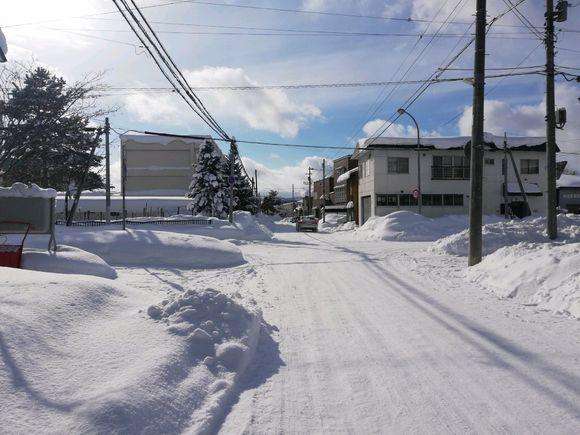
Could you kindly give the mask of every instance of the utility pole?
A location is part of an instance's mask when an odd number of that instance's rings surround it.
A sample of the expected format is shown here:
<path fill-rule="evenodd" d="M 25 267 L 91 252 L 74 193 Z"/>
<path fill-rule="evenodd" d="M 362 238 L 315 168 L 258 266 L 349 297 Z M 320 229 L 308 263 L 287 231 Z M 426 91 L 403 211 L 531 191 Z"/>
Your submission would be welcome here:
<path fill-rule="evenodd" d="M 325 221 L 325 213 L 326 193 L 326 167 L 325 160 L 324 158 L 322 162 L 323 178 L 322 182 L 323 190 L 323 199 L 322 206 L 323 204 L 322 217 L 324 223 Z"/>
<path fill-rule="evenodd" d="M 504 179 L 503 199 L 504 201 L 504 218 L 507 219 L 508 217 L 508 177 L 507 144 L 507 132 L 504 132 L 504 155 L 502 163 L 502 168 Z"/>
<path fill-rule="evenodd" d="M 229 222 L 232 223 L 234 222 L 233 214 L 234 200 L 234 186 L 235 180 L 234 171 L 234 167 L 236 151 L 236 146 L 235 139 L 230 142 L 229 164 L 230 168 L 230 173 L 228 178 L 229 188 Z"/>
<path fill-rule="evenodd" d="M 106 166 L 105 170 L 106 182 L 106 223 L 109 224 L 111 215 L 110 213 L 111 205 L 111 196 L 110 173 L 110 126 L 109 119 L 107 116 L 105 119 L 105 158 Z"/>
<path fill-rule="evenodd" d="M 547 183 L 547 234 L 550 239 L 555 239 L 557 235 L 556 194 L 556 141 L 555 132 L 556 122 L 555 118 L 554 63 L 554 9 L 553 0 L 546 0 L 545 44 L 546 46 L 546 141 L 547 139 L 546 153 L 547 171 L 546 169 Z"/>
<path fill-rule="evenodd" d="M 127 216 L 126 209 L 126 184 L 127 174 L 126 155 L 125 150 L 121 147 L 121 173 L 122 195 L 122 229 L 126 231 L 126 220 Z"/>
<path fill-rule="evenodd" d="M 312 215 L 312 180 L 311 173 L 312 169 L 310 166 L 308 169 L 308 215 Z"/>
<path fill-rule="evenodd" d="M 483 153 L 484 131 L 484 99 L 485 77 L 485 53 L 486 31 L 486 0 L 476 0 L 476 23 L 474 69 L 473 114 L 470 165 L 471 169 L 471 179 L 469 225 L 469 250 L 468 265 L 472 266 L 481 262 L 482 258 L 483 187 Z"/>

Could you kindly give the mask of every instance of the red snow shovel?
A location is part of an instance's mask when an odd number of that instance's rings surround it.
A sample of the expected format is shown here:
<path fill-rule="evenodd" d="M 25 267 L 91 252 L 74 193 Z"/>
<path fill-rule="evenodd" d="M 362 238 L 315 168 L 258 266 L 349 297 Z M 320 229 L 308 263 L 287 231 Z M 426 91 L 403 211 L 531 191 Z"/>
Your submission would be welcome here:
<path fill-rule="evenodd" d="M 4 244 L 0 244 L 0 266 L 5 267 L 20 268 L 24 243 L 30 229 L 30 225 L 29 223 L 13 221 L 2 221 L 0 224 L 14 224 L 26 226 L 26 230 L 19 245 L 3 243 Z M 6 241 L 7 241 L 7 236 L 4 236 Z"/>

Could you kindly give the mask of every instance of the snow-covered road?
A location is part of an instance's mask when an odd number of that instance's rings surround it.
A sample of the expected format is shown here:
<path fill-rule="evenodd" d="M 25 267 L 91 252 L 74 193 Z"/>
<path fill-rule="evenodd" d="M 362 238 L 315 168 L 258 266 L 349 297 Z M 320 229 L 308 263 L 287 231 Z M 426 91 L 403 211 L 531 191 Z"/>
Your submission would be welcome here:
<path fill-rule="evenodd" d="M 501 301 L 461 279 L 462 261 L 426 254 L 427 243 L 355 242 L 340 234 L 299 234 L 288 232 L 276 234 L 276 240 L 243 245 L 242 250 L 256 272 L 255 277 L 245 282 L 244 291 L 256 299 L 263 310 L 265 320 L 279 331 L 275 335 L 277 343 L 271 340 L 261 343 L 255 363 L 248 372 L 240 395 L 221 426 L 222 433 L 576 433 L 580 427 L 580 322 L 558 317 L 507 301 Z M 446 265 L 444 277 L 438 263 Z"/>

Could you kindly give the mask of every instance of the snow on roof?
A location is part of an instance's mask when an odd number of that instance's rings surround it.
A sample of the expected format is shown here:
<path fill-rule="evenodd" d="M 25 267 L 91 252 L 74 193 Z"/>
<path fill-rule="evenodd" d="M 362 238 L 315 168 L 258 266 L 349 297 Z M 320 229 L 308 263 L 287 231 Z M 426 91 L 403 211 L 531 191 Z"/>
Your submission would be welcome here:
<path fill-rule="evenodd" d="M 523 183 L 523 187 L 525 191 L 526 194 L 535 194 L 542 193 L 541 189 L 539 185 L 535 183 Z M 508 187 L 507 190 L 508 194 L 521 194 L 521 190 L 518 183 L 508 183 Z"/>
<path fill-rule="evenodd" d="M 0 197 L 18 197 L 51 198 L 55 198 L 57 195 L 57 190 L 50 188 L 44 189 L 33 183 L 29 186 L 23 183 L 18 182 L 9 187 L 0 187 Z"/>
<path fill-rule="evenodd" d="M 122 141 L 127 141 L 129 140 L 145 144 L 156 144 L 167 145 L 175 141 L 180 141 L 189 144 L 198 144 L 207 139 L 211 139 L 211 136 L 205 135 L 200 135 L 196 137 L 168 136 L 164 135 L 152 134 L 137 132 L 127 132 L 120 135 Z"/>
<path fill-rule="evenodd" d="M 357 172 L 358 172 L 358 167 L 356 167 L 342 174 L 338 177 L 337 178 L 336 183 L 337 185 L 340 184 L 347 182 L 351 175 Z"/>
<path fill-rule="evenodd" d="M 471 141 L 471 136 L 460 136 L 458 137 L 429 137 L 421 138 L 421 146 L 438 149 L 456 149 L 463 148 L 467 143 Z M 358 144 L 359 148 L 367 148 L 373 146 L 411 147 L 417 145 L 417 139 L 406 137 L 380 137 L 371 139 L 369 138 L 361 139 Z M 530 147 L 538 147 L 544 145 L 546 141 L 545 137 L 511 137 L 507 136 L 507 144 L 509 148 Z M 487 144 L 492 144 L 498 148 L 503 148 L 504 137 L 494 135 L 490 133 L 484 133 L 484 139 Z"/>

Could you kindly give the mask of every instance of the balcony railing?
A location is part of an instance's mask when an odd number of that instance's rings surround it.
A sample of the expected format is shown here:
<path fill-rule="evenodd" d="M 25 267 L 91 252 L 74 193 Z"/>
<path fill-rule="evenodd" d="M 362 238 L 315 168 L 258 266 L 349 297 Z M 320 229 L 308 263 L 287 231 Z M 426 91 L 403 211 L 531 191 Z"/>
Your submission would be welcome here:
<path fill-rule="evenodd" d="M 468 180 L 470 177 L 470 166 L 451 166 L 453 165 L 441 166 L 435 165 L 431 167 L 432 171 L 431 180 Z"/>

